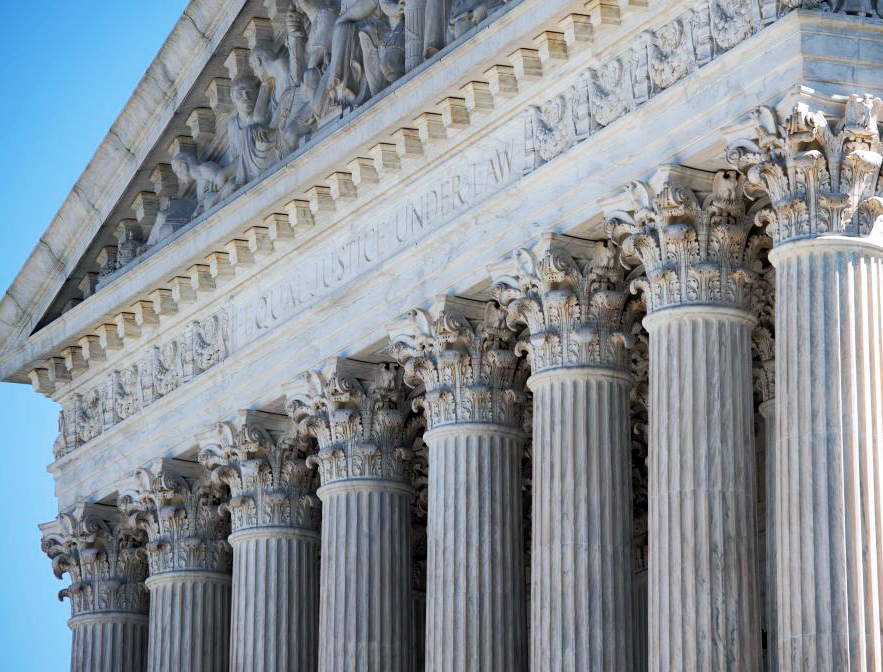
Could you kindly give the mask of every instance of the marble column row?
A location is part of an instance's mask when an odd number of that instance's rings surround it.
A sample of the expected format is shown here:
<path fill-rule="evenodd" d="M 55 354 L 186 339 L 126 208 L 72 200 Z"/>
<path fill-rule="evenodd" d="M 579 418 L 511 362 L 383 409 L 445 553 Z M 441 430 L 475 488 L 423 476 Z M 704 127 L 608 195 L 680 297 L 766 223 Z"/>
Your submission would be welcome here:
<path fill-rule="evenodd" d="M 873 670 L 883 661 L 881 479 L 883 320 L 883 248 L 877 237 L 882 207 L 877 99 L 852 96 L 837 126 L 801 107 L 780 124 L 771 110 L 757 111 L 755 137 L 736 142 L 727 154 L 736 169 L 711 173 L 668 166 L 647 183 L 633 183 L 605 206 L 607 242 L 550 235 L 490 266 L 493 301 L 446 297 L 406 315 L 391 327 L 389 353 L 399 366 L 333 359 L 285 388 L 288 418 L 250 412 L 199 437 L 199 464 L 162 459 L 144 468 L 120 498 L 121 518 L 99 507 L 68 514 L 44 529 L 44 545 L 59 574 L 71 573 L 75 670 L 118 670 L 121 656 L 148 670 L 414 670 L 414 605 L 425 600 L 425 670 L 446 672 L 546 670 Z M 632 538 L 630 354 L 641 316 L 649 337 L 649 454 L 648 585 L 636 600 Z M 424 424 L 428 464 L 426 596 L 412 594 L 413 449 Z M 530 599 L 524 594 L 521 475 L 527 392 L 532 392 L 532 507 Z M 759 571 L 753 359 L 765 428 L 766 576 Z M 769 245 L 775 282 L 757 275 Z M 637 660 L 635 643 L 646 626 L 647 660 Z M 637 604 L 646 607 L 646 624 L 637 622 Z"/>

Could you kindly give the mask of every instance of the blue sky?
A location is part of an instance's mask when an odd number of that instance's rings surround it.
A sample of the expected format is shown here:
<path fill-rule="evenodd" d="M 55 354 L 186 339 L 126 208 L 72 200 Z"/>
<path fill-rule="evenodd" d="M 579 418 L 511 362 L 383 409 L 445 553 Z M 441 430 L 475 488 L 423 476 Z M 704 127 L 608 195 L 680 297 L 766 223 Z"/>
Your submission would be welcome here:
<path fill-rule="evenodd" d="M 86 165 L 187 4 L 186 0 L 44 0 L 37 2 L 3 4 L 4 37 L 0 44 L 0 78 L 5 92 L 0 120 L 0 217 L 0 287 L 7 288 Z M 53 480 L 45 468 L 52 460 L 52 446 L 57 430 L 57 406 L 25 386 L 0 383 L 0 422 L 4 467 L 0 473 L 0 647 L 3 669 L 17 672 L 65 670 L 69 668 L 69 604 L 58 602 L 57 593 L 64 585 L 53 576 L 48 558 L 41 554 L 37 524 L 57 515 Z"/>

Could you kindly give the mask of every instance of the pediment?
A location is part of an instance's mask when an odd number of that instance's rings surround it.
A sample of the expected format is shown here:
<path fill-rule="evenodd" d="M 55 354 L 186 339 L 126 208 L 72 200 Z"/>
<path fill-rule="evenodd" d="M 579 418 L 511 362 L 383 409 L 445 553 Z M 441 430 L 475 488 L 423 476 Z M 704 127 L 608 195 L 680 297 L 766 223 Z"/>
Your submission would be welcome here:
<path fill-rule="evenodd" d="M 440 52 L 482 23 L 488 23 L 508 9 L 504 0 L 414 2 L 384 0 L 193 0 L 0 304 L 0 357 L 156 252 L 169 239 L 232 200 L 307 147 L 359 114 L 396 82 L 440 57 Z"/>
<path fill-rule="evenodd" d="M 343 0 L 345 11 L 333 0 L 193 0 L 0 305 L 0 360 L 3 380 L 27 382 L 64 403 L 93 381 L 164 340 L 170 327 L 184 339 L 184 320 L 207 320 L 215 314 L 201 297 L 217 305 L 226 297 L 221 282 L 238 275 L 241 283 L 257 259 L 326 244 L 341 229 L 385 214 L 389 205 L 428 176 L 442 173 L 475 148 L 470 161 L 492 175 L 501 146 L 517 147 L 517 180 L 621 122 L 777 21 L 793 32 L 809 13 L 790 21 L 790 5 L 737 0 L 679 0 L 671 4 L 632 0 L 408 0 Z M 713 169 L 720 146 L 692 165 Z M 713 21 L 729 8 L 750 8 L 727 22 Z"/>

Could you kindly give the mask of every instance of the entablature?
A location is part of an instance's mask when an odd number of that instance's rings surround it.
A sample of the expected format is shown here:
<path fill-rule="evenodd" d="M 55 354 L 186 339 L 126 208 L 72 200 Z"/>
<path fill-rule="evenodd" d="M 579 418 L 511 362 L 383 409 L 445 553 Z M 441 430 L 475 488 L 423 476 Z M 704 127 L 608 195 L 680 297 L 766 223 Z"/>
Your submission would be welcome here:
<path fill-rule="evenodd" d="M 174 315 L 159 317 L 163 329 L 148 332 L 161 335 L 133 341 L 133 348 L 100 369 L 87 371 L 74 381 L 78 394 L 106 383 L 109 374 L 180 333 L 195 320 L 204 320 L 224 310 L 230 322 L 226 359 L 190 378 L 186 388 L 154 398 L 137 417 L 107 426 L 102 433 L 59 459 L 52 469 L 58 481 L 60 499 L 67 501 L 108 487 L 107 473 L 123 472 L 158 450 L 179 454 L 199 429 L 247 407 L 278 411 L 282 385 L 325 358 L 341 354 L 367 360 L 382 355 L 386 322 L 437 294 L 453 293 L 480 299 L 488 289 L 485 265 L 547 231 L 558 231 L 586 238 L 602 238 L 599 219 L 603 198 L 628 181 L 654 172 L 659 164 L 674 160 L 706 171 L 724 167 L 726 140 L 719 131 L 762 103 L 779 102 L 783 113 L 793 105 L 795 94 L 816 108 L 831 103 L 813 91 L 796 87 L 807 80 L 807 68 L 820 71 L 830 55 L 831 42 L 806 40 L 807 36 L 825 33 L 840 40 L 847 31 L 881 38 L 883 25 L 808 13 L 793 16 L 720 57 L 679 86 L 662 91 L 609 127 L 592 133 L 592 142 L 576 141 L 536 169 L 534 150 L 525 131 L 536 119 L 531 105 L 569 91 L 585 72 L 581 66 L 556 79 L 555 88 L 532 93 L 494 123 L 460 135 L 449 150 L 414 160 L 415 172 L 390 181 L 359 207 L 362 194 L 341 213 L 336 207 L 314 237 L 298 244 L 296 239 L 250 264 L 235 264 L 233 274 Z M 421 223 L 408 203 L 437 198 L 475 165 L 490 171 L 504 166 L 500 181 L 458 206 Z M 871 82 L 878 78 L 880 63 L 857 69 L 854 78 Z M 183 260 L 193 254 L 182 238 L 168 247 Z M 53 395 L 70 401 L 73 386 Z M 710 101 L 696 116 L 695 99 Z M 141 273 L 156 260 L 149 259 L 133 272 Z M 794 48 L 803 42 L 814 43 L 811 49 Z M 509 157 L 501 164 L 498 157 L 506 149 Z"/>

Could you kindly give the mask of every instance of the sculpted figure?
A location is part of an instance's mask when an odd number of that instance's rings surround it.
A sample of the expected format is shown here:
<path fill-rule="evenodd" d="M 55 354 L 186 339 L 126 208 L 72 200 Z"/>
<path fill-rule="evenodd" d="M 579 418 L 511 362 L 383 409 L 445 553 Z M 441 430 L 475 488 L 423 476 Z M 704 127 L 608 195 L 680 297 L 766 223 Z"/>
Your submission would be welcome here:
<path fill-rule="evenodd" d="M 295 80 L 290 67 L 292 62 L 286 49 L 274 51 L 265 46 L 260 45 L 251 50 L 250 65 L 261 83 L 254 115 L 255 123 L 264 124 L 275 133 L 277 155 L 280 158 L 297 148 L 300 138 L 314 131 L 316 119 L 311 106 L 311 98 Z"/>
<path fill-rule="evenodd" d="M 360 27 L 359 36 L 363 56 L 364 72 L 372 97 L 405 74 L 405 0 L 378 0 L 376 13 Z"/>
<path fill-rule="evenodd" d="M 194 185 L 196 206 L 193 216 L 197 216 L 214 206 L 219 201 L 219 195 L 222 190 L 227 179 L 225 171 L 220 165 L 213 161 L 199 162 L 191 153 L 182 151 L 178 153 L 172 158 L 171 165 L 179 183 L 179 197 L 183 198 L 190 186 Z"/>
<path fill-rule="evenodd" d="M 424 59 L 428 59 L 446 46 L 447 28 L 451 13 L 451 0 L 426 0 L 424 31 Z"/>
<path fill-rule="evenodd" d="M 256 178 L 278 160 L 278 153 L 276 147 L 276 134 L 266 121 L 268 103 L 266 99 L 262 100 L 261 110 L 257 108 L 260 83 L 255 77 L 246 77 L 235 80 L 232 90 L 232 98 L 237 113 L 228 122 L 228 137 L 234 160 L 224 171 L 229 177 L 219 197 L 224 198 L 227 194 Z"/>
<path fill-rule="evenodd" d="M 300 106 L 299 116 L 304 120 L 309 120 L 310 115 L 316 118 L 322 117 L 326 111 L 328 96 L 328 70 L 331 62 L 333 33 L 336 21 L 340 13 L 340 0 L 294 0 L 286 17 L 287 38 L 291 62 L 290 68 L 294 78 L 299 86 L 299 95 L 304 102 Z"/>
<path fill-rule="evenodd" d="M 381 90 L 404 73 L 404 2 L 400 0 L 346 0 L 335 25 L 332 42 L 332 57 L 328 72 L 328 91 L 332 101 L 345 107 L 354 107 Z"/>
<path fill-rule="evenodd" d="M 450 41 L 456 40 L 473 27 L 485 20 L 491 11 L 502 4 L 506 4 L 507 0 L 453 0 L 448 28 Z"/>

